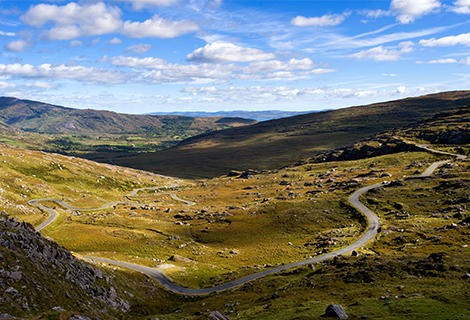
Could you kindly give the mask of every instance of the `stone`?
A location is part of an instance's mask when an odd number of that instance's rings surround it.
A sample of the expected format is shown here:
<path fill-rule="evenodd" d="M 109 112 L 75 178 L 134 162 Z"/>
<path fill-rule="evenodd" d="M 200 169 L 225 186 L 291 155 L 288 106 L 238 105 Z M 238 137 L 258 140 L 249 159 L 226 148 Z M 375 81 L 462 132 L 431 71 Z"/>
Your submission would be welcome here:
<path fill-rule="evenodd" d="M 65 311 L 62 307 L 58 306 L 53 307 L 51 310 L 54 311 Z"/>
<path fill-rule="evenodd" d="M 91 318 L 85 316 L 79 315 L 73 315 L 68 319 L 71 320 L 91 320 Z"/>
<path fill-rule="evenodd" d="M 344 310 L 342 306 L 337 304 L 331 304 L 333 305 L 329 305 L 326 309 L 325 314 L 326 317 L 332 317 L 342 319 L 347 319 L 348 317 Z"/>
<path fill-rule="evenodd" d="M 354 249 L 351 253 L 351 256 L 355 257 L 359 255 L 359 253 L 355 250 Z"/>
<path fill-rule="evenodd" d="M 213 311 L 209 313 L 208 319 L 215 320 L 229 320 L 231 319 L 220 312 L 218 311 Z"/>
<path fill-rule="evenodd" d="M 0 320 L 9 319 L 17 319 L 17 318 L 12 316 L 8 314 L 0 314 Z"/>
<path fill-rule="evenodd" d="M 20 272 L 11 272 L 9 276 L 9 278 L 16 282 L 20 281 L 22 277 L 22 273 Z"/>
<path fill-rule="evenodd" d="M 110 287 L 108 294 L 108 299 L 112 301 L 115 301 L 117 297 L 117 293 L 114 287 Z"/>
<path fill-rule="evenodd" d="M 9 287 L 9 288 L 5 290 L 5 293 L 9 294 L 14 295 L 19 293 L 19 291 L 12 287 Z"/>

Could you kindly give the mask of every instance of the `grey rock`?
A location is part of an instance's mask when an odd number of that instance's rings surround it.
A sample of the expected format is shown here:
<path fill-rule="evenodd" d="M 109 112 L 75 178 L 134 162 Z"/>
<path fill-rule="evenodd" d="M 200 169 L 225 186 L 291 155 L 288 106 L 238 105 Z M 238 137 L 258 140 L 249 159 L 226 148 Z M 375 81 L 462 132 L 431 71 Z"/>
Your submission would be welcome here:
<path fill-rule="evenodd" d="M 8 314 L 0 314 L 0 320 L 9 319 L 17 319 L 17 318 L 12 316 Z"/>
<path fill-rule="evenodd" d="M 14 295 L 19 293 L 19 291 L 12 287 L 9 287 L 9 288 L 5 290 L 5 293 L 9 294 Z"/>
<path fill-rule="evenodd" d="M 330 305 L 326 308 L 325 315 L 327 317 L 332 317 L 342 319 L 347 319 L 348 317 L 344 310 L 342 306 L 337 304 L 332 304 L 334 305 Z"/>
<path fill-rule="evenodd" d="M 93 320 L 90 318 L 85 316 L 79 315 L 73 315 L 68 319 L 71 320 Z"/>
<path fill-rule="evenodd" d="M 9 278 L 16 282 L 20 281 L 22 277 L 22 273 L 20 272 L 11 272 L 9 276 Z"/>
<path fill-rule="evenodd" d="M 108 295 L 108 299 L 112 301 L 115 301 L 117 297 L 117 293 L 114 287 L 111 287 L 109 290 Z"/>
<path fill-rule="evenodd" d="M 213 311 L 209 313 L 208 319 L 215 320 L 229 320 L 231 319 L 220 312 L 218 311 Z"/>
<path fill-rule="evenodd" d="M 54 311 L 65 311 L 62 307 L 58 306 L 53 307 L 51 310 Z"/>

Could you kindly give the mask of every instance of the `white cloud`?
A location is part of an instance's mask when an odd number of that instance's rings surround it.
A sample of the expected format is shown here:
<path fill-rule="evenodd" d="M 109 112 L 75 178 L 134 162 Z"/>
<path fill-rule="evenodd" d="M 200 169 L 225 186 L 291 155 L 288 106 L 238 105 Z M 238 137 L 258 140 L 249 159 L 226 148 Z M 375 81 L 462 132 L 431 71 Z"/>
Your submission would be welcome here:
<path fill-rule="evenodd" d="M 175 4 L 179 2 L 179 0 L 131 0 L 133 8 L 137 10 L 139 10 L 143 8 L 154 6 L 169 6 Z"/>
<path fill-rule="evenodd" d="M 151 18 L 143 22 L 136 22 L 126 21 L 123 26 L 122 33 L 128 37 L 133 38 L 155 37 L 160 38 L 174 38 L 186 34 L 194 32 L 199 30 L 199 26 L 194 22 L 185 20 L 181 21 L 174 21 L 170 19 L 164 19 L 159 17 L 158 15 L 155 15 Z"/>
<path fill-rule="evenodd" d="M 6 65 L 4 64 L 0 64 L 0 76 L 9 76 L 15 78 L 46 79 L 62 79 L 75 80 L 89 84 L 98 83 L 108 83 L 106 84 L 120 83 L 124 82 L 125 75 L 114 70 L 106 70 L 94 68 L 89 68 L 81 66 L 53 65 L 45 64 L 35 66 L 28 64 L 22 65 L 18 63 Z"/>
<path fill-rule="evenodd" d="M 459 63 L 459 65 L 470 65 L 470 57 L 465 58 L 467 59 L 462 59 Z"/>
<path fill-rule="evenodd" d="M 349 56 L 350 58 L 361 59 L 372 59 L 378 61 L 396 61 L 405 53 L 409 53 L 413 51 L 414 44 L 409 41 L 405 42 L 401 42 L 399 46 L 399 50 L 390 50 L 386 49 L 381 46 L 358 52 Z"/>
<path fill-rule="evenodd" d="M 291 24 L 295 26 L 304 27 L 313 26 L 317 27 L 334 26 L 341 24 L 350 14 L 350 12 L 346 12 L 342 14 L 326 15 L 319 17 L 312 17 L 308 18 L 303 16 L 297 16 L 291 20 Z"/>
<path fill-rule="evenodd" d="M 134 57 L 116 56 L 118 57 L 112 57 L 111 60 L 112 64 L 118 66 L 124 66 L 133 68 L 154 69 L 164 69 L 169 65 L 168 62 L 162 59 L 149 57 L 138 59 L 140 58 Z M 107 61 L 108 56 L 105 56 Z"/>
<path fill-rule="evenodd" d="M 261 73 L 268 72 L 272 72 L 278 70 L 292 71 L 301 70 L 308 70 L 312 69 L 316 67 L 315 63 L 309 58 L 299 59 L 292 58 L 288 61 L 284 61 L 276 60 L 256 62 L 251 63 L 246 67 L 244 69 L 244 73 L 249 74 Z"/>
<path fill-rule="evenodd" d="M 220 63 L 227 62 L 244 62 L 268 60 L 275 58 L 275 55 L 271 53 L 267 53 L 261 50 L 257 49 L 242 47 L 230 43 L 226 43 L 214 42 L 216 43 L 209 44 L 202 48 L 197 49 L 193 52 L 186 56 L 187 61 L 200 62 Z"/>
<path fill-rule="evenodd" d="M 433 60 L 426 62 L 429 64 L 450 64 L 457 63 L 458 61 L 454 59 L 449 58 L 447 59 L 443 59 Z"/>
<path fill-rule="evenodd" d="M 111 40 L 106 43 L 113 45 L 117 45 L 122 44 L 122 40 L 116 37 Z"/>
<path fill-rule="evenodd" d="M 392 0 L 390 7 L 391 11 L 397 14 L 397 19 L 400 23 L 405 24 L 412 22 L 417 18 L 430 13 L 434 10 L 439 8 L 443 5 L 439 1 L 435 0 Z"/>
<path fill-rule="evenodd" d="M 149 44 L 140 44 L 136 45 L 133 45 L 125 49 L 124 53 L 128 53 L 143 54 L 147 52 L 152 49 L 152 46 Z"/>
<path fill-rule="evenodd" d="M 0 31 L 0 36 L 7 36 L 11 37 L 16 36 L 16 33 L 12 32 L 8 32 Z"/>
<path fill-rule="evenodd" d="M 363 10 L 358 12 L 363 15 L 364 15 L 368 18 L 373 18 L 375 19 L 386 16 L 390 16 L 392 13 L 391 11 L 387 11 L 379 9 L 377 10 Z"/>
<path fill-rule="evenodd" d="M 83 45 L 83 42 L 78 40 L 73 40 L 69 43 L 69 47 L 75 47 Z"/>
<path fill-rule="evenodd" d="M 31 41 L 29 40 L 21 39 L 19 40 L 13 41 L 4 46 L 4 48 L 6 51 L 15 52 L 22 52 L 31 47 L 32 45 Z"/>
<path fill-rule="evenodd" d="M 37 81 L 39 82 L 30 83 L 26 83 L 26 87 L 30 88 L 45 89 L 55 89 L 60 87 L 60 85 L 55 84 L 47 82 L 43 82 Z"/>
<path fill-rule="evenodd" d="M 39 28 L 44 26 L 49 22 L 53 22 L 54 26 L 49 30 L 43 32 L 42 37 L 49 40 L 68 40 L 80 37 L 99 35 L 114 32 L 120 28 L 122 24 L 121 17 L 121 10 L 116 7 L 108 7 L 102 2 L 85 4 L 82 6 L 76 3 L 72 2 L 64 6 L 41 4 L 31 7 L 25 14 L 21 16 L 21 20 L 27 25 Z"/>
<path fill-rule="evenodd" d="M 457 36 L 449 36 L 438 39 L 433 38 L 428 40 L 420 40 L 419 43 L 420 45 L 429 47 L 444 46 L 448 46 L 463 45 L 470 46 L 470 33 L 465 33 L 467 34 L 461 34 Z"/>
<path fill-rule="evenodd" d="M 10 83 L 2 81 L 0 81 L 0 89 L 8 89 L 15 88 L 18 86 L 14 83 Z"/>
<path fill-rule="evenodd" d="M 454 6 L 450 8 L 450 10 L 456 13 L 463 14 L 470 14 L 470 0 L 459 0 L 455 2 L 453 2 Z"/>

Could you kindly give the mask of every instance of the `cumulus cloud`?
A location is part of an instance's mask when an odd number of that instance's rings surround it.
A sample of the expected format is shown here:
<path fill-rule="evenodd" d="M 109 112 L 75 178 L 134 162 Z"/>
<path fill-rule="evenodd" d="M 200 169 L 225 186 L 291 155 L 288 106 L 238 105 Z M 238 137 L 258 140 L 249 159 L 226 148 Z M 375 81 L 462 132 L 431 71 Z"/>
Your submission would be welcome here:
<path fill-rule="evenodd" d="M 363 10 L 358 12 L 363 15 L 364 15 L 368 18 L 373 18 L 375 19 L 386 16 L 390 16 L 392 13 L 391 11 L 387 11 L 379 9 L 377 10 Z"/>
<path fill-rule="evenodd" d="M 390 50 L 386 49 L 381 46 L 358 52 L 349 56 L 350 58 L 359 59 L 372 59 L 378 61 L 396 61 L 405 53 L 409 53 L 413 51 L 413 46 L 414 46 L 413 42 L 407 41 L 408 42 L 403 42 L 399 44 L 399 48 L 397 51 L 396 49 Z"/>
<path fill-rule="evenodd" d="M 304 27 L 313 26 L 318 27 L 335 26 L 341 24 L 350 14 L 350 12 L 346 12 L 342 14 L 325 15 L 320 17 L 312 17 L 308 18 L 303 16 L 298 16 L 291 20 L 291 24 L 295 26 Z"/>
<path fill-rule="evenodd" d="M 10 83 L 2 81 L 0 81 L 0 89 L 8 89 L 15 88 L 18 86 L 14 83 Z"/>
<path fill-rule="evenodd" d="M 467 59 L 462 59 L 459 63 L 459 65 L 470 65 L 470 57 L 465 58 Z"/>
<path fill-rule="evenodd" d="M 109 43 L 107 44 L 115 45 L 122 44 L 122 40 L 116 37 L 114 38 L 106 43 Z"/>
<path fill-rule="evenodd" d="M 249 64 L 248 66 L 244 68 L 244 73 L 249 74 L 261 73 L 268 72 L 272 72 L 278 70 L 292 71 L 301 70 L 309 70 L 314 68 L 317 66 L 310 58 L 298 59 L 293 58 L 288 61 L 273 60 L 269 61 L 254 62 Z"/>
<path fill-rule="evenodd" d="M 429 64 L 448 64 L 457 63 L 458 61 L 454 59 L 449 58 L 447 59 L 443 59 L 433 60 L 426 62 Z"/>
<path fill-rule="evenodd" d="M 16 36 L 16 33 L 12 32 L 8 32 L 0 31 L 0 36 L 7 36 L 11 37 Z"/>
<path fill-rule="evenodd" d="M 435 0 L 392 0 L 390 7 L 390 10 L 396 14 L 397 14 L 397 20 L 402 24 L 407 24 L 422 16 L 430 13 L 434 10 L 439 8 L 443 5 L 439 1 Z"/>
<path fill-rule="evenodd" d="M 434 38 L 427 40 L 420 40 L 419 43 L 420 45 L 429 47 L 444 46 L 448 46 L 463 45 L 470 46 L 470 33 L 465 33 L 467 34 L 462 34 L 455 36 L 449 36 L 438 39 Z"/>
<path fill-rule="evenodd" d="M 450 10 L 456 13 L 463 14 L 470 14 L 470 0 L 459 0 L 455 2 L 453 2 L 453 4 L 454 6 L 450 8 Z"/>
<path fill-rule="evenodd" d="M 13 64 L 0 64 L 0 76 L 7 76 L 15 78 L 44 79 L 64 79 L 75 80 L 89 84 L 104 83 L 110 84 L 121 83 L 125 81 L 125 75 L 114 70 L 106 70 L 81 66 L 56 65 L 46 64 L 35 66 L 28 64 L 22 65 L 18 63 Z"/>
<path fill-rule="evenodd" d="M 180 0 L 131 0 L 133 8 L 137 10 L 143 9 L 144 8 L 154 6 L 169 6 L 177 3 Z"/>
<path fill-rule="evenodd" d="M 56 89 L 60 87 L 60 85 L 51 83 L 50 82 L 46 82 L 36 81 L 38 82 L 30 83 L 26 83 L 25 86 L 29 88 L 44 89 Z"/>
<path fill-rule="evenodd" d="M 288 61 L 280 61 L 276 60 L 257 62 L 251 63 L 244 67 L 231 63 L 213 64 L 205 63 L 197 65 L 174 64 L 158 58 L 148 57 L 144 58 L 120 56 L 112 57 L 104 56 L 98 61 L 103 62 L 110 60 L 113 65 L 138 69 L 143 69 L 158 70 L 149 75 L 148 72 L 146 78 L 152 77 L 161 81 L 166 81 L 170 82 L 200 79 L 218 78 L 217 81 L 226 81 L 231 79 L 248 80 L 255 80 L 296 78 L 323 74 L 338 71 L 335 69 L 319 68 L 315 68 L 316 65 L 309 58 L 299 59 L 291 59 Z"/>
<path fill-rule="evenodd" d="M 170 63 L 162 59 L 149 57 L 140 59 L 136 57 L 129 57 L 119 56 L 110 58 L 113 65 L 133 68 L 150 69 L 156 71 L 147 72 L 140 78 L 144 82 L 158 83 L 167 82 L 176 82 L 180 81 L 185 82 L 191 82 L 197 79 L 216 79 L 230 76 L 238 68 L 232 64 L 208 64 L 192 65 L 176 64 Z"/>
<path fill-rule="evenodd" d="M 119 56 L 118 56 L 116 57 L 112 57 L 111 60 L 112 64 L 118 66 L 122 66 L 134 68 L 153 69 L 162 69 L 166 68 L 169 64 L 168 62 L 162 59 L 149 57 L 143 58 Z M 109 57 L 105 56 L 107 61 Z"/>
<path fill-rule="evenodd" d="M 149 44 L 140 44 L 136 45 L 133 45 L 125 49 L 124 53 L 128 53 L 143 54 L 147 52 L 152 49 L 152 46 Z"/>
<path fill-rule="evenodd" d="M 69 47 L 75 47 L 83 45 L 83 42 L 78 40 L 73 40 L 69 43 Z"/>
<path fill-rule="evenodd" d="M 32 46 L 32 42 L 29 40 L 22 39 L 18 40 L 10 42 L 6 45 L 4 47 L 5 50 L 11 52 L 22 52 L 31 47 Z"/>
<path fill-rule="evenodd" d="M 226 62 L 244 62 L 268 60 L 275 58 L 274 54 L 265 52 L 259 49 L 249 48 L 237 46 L 231 43 L 226 43 L 214 42 L 216 43 L 209 44 L 202 48 L 197 49 L 193 52 L 187 55 L 186 57 L 187 61 L 198 62 L 221 63 Z"/>
<path fill-rule="evenodd" d="M 43 32 L 42 37 L 48 40 L 68 40 L 80 37 L 99 35 L 114 32 L 120 28 L 122 24 L 121 17 L 122 11 L 117 7 L 108 7 L 102 2 L 85 4 L 82 6 L 76 3 L 72 2 L 64 6 L 41 4 L 31 7 L 21 18 L 22 22 L 27 25 L 39 28 L 51 21 L 55 25 L 49 30 Z"/>
<path fill-rule="evenodd" d="M 157 15 L 155 15 L 151 18 L 143 22 L 136 22 L 126 21 L 123 26 L 122 33 L 129 38 L 142 38 L 146 37 L 169 38 L 173 38 L 182 35 L 198 31 L 200 27 L 194 22 L 185 20 L 179 21 L 174 21 L 171 19 L 165 19 L 161 18 Z"/>

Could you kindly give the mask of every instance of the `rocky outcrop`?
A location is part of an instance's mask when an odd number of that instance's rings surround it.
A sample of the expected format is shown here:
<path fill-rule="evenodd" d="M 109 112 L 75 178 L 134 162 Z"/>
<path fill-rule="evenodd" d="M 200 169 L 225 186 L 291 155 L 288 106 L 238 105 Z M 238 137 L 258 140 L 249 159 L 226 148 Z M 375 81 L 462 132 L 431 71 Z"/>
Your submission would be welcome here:
<path fill-rule="evenodd" d="M 117 312 L 127 312 L 130 308 L 129 302 L 119 297 L 113 277 L 99 269 L 76 258 L 67 250 L 50 239 L 45 238 L 29 224 L 1 214 L 0 219 L 0 313 L 7 313 L 14 314 L 11 310 L 17 310 L 16 316 L 43 309 L 49 310 L 53 307 L 59 306 L 68 310 L 72 310 L 78 306 L 82 309 L 95 308 L 102 310 L 113 310 Z"/>

